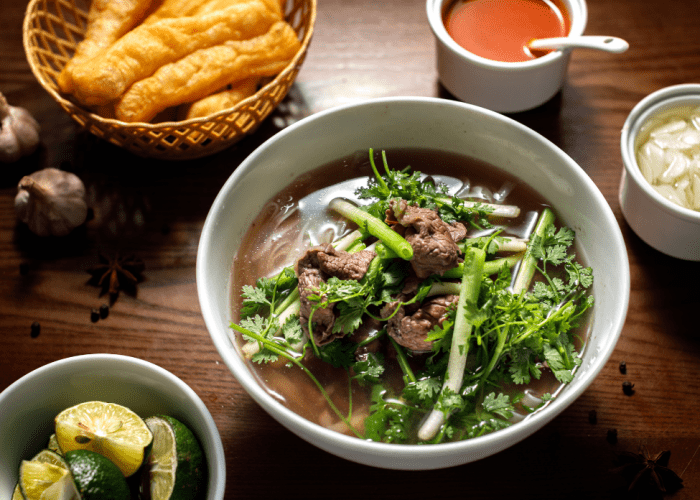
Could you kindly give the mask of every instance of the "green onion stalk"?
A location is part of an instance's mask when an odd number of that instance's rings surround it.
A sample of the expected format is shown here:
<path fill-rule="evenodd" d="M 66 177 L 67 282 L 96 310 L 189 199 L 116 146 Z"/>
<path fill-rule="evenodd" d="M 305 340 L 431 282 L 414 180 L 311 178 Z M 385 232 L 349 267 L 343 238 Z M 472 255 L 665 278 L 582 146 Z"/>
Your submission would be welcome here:
<path fill-rule="evenodd" d="M 443 394 L 447 392 L 456 393 L 461 389 L 469 347 L 469 342 L 472 331 L 472 316 L 475 312 L 480 291 L 486 252 L 477 248 L 471 248 L 465 255 L 465 263 L 455 321 L 451 348 L 448 360 L 447 372 L 442 390 Z M 435 436 L 446 419 L 445 412 L 435 407 L 419 430 L 418 436 L 421 441 L 428 441 Z"/>

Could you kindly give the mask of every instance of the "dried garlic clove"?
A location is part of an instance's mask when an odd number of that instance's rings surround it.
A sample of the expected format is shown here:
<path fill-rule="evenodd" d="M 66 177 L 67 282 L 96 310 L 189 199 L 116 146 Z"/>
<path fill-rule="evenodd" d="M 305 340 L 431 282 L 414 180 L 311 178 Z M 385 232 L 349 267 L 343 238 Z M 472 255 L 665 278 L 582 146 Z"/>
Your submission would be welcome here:
<path fill-rule="evenodd" d="M 85 188 L 83 182 L 74 174 L 54 168 L 47 168 L 22 178 L 19 183 L 18 192 L 15 198 L 15 208 L 17 215 L 22 222 L 26 223 L 31 231 L 40 236 L 63 236 L 68 234 L 76 227 L 84 223 L 87 217 L 87 205 L 85 199 Z"/>

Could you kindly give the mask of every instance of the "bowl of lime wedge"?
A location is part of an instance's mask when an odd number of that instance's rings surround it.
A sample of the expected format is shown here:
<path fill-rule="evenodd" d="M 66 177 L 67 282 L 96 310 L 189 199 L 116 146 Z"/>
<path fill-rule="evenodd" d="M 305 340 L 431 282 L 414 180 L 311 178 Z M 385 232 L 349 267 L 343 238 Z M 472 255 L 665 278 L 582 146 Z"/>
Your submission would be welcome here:
<path fill-rule="evenodd" d="M 85 500 L 149 498 L 153 500 L 219 500 L 223 498 L 225 482 L 225 459 L 219 433 L 209 411 L 193 390 L 179 378 L 157 365 L 132 357 L 109 354 L 91 354 L 58 360 L 30 372 L 0 393 L 0 439 L 4 443 L 0 450 L 0 497 L 16 500 L 39 500 L 48 498 Z"/>

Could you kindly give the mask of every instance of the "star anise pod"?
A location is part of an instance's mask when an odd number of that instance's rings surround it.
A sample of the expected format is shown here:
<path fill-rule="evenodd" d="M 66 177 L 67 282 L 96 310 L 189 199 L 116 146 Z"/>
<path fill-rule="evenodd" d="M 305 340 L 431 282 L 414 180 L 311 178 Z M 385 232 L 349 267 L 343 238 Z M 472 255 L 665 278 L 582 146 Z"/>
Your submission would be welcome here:
<path fill-rule="evenodd" d="M 99 253 L 98 257 L 99 261 L 98 265 L 88 270 L 92 277 L 88 282 L 95 286 L 101 287 L 100 297 L 107 293 L 109 294 L 111 303 L 115 302 L 119 294 L 122 290 L 135 296 L 137 284 L 141 282 L 143 278 L 142 273 L 145 267 L 143 261 L 133 256 L 125 258 L 121 258 L 117 255 L 110 259 Z"/>
<path fill-rule="evenodd" d="M 659 499 L 666 493 L 672 493 L 683 487 L 683 480 L 673 471 L 668 466 L 671 451 L 662 451 L 655 455 L 651 455 L 645 446 L 640 446 L 640 453 L 623 452 L 617 457 L 621 465 L 612 471 L 620 473 L 630 481 L 628 490 L 634 498 Z"/>

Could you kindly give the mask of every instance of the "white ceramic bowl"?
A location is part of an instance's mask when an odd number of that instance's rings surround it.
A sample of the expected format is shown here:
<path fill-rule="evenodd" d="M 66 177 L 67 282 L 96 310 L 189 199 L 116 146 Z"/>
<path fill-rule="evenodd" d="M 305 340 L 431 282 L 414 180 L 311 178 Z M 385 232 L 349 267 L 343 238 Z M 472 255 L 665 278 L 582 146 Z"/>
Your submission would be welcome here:
<path fill-rule="evenodd" d="M 55 416 L 66 408 L 86 401 L 99 400 L 120 404 L 131 409 L 143 417 L 159 414 L 167 414 L 185 423 L 199 439 L 206 457 L 209 475 L 205 500 L 221 500 L 224 496 L 226 468 L 223 447 L 216 425 L 205 405 L 192 389 L 179 378 L 157 365 L 132 357 L 110 354 L 89 354 L 58 360 L 32 371 L 9 386 L 0 395 L 0 498 L 11 498 L 18 476 L 18 468 L 22 459 L 29 459 L 45 447 L 53 430 Z"/>
<path fill-rule="evenodd" d="M 522 62 L 503 62 L 491 60 L 471 53 L 455 42 L 446 30 L 443 19 L 444 10 L 451 4 L 452 0 L 427 0 L 427 15 L 430 26 L 436 39 L 438 76 L 440 80 L 447 90 L 460 100 L 496 111 L 506 113 L 521 112 L 537 107 L 552 98 L 560 89 L 564 83 L 570 57 L 571 49 L 557 50 L 538 58 Z M 571 23 L 568 36 L 583 35 L 587 22 L 587 6 L 585 0 L 563 0 L 569 14 Z"/>
<path fill-rule="evenodd" d="M 540 135 L 509 118 L 485 109 L 449 100 L 414 97 L 373 100 L 317 113 L 292 125 L 264 143 L 237 167 L 216 198 L 204 225 L 198 250 L 196 277 L 200 303 L 206 325 L 221 356 L 241 385 L 268 413 L 297 435 L 326 451 L 362 464 L 393 469 L 435 469 L 467 463 L 493 454 L 518 442 L 539 429 L 569 406 L 593 381 L 614 349 L 626 316 L 630 281 L 626 249 L 616 220 L 604 198 L 590 179 L 572 159 Z M 575 230 L 582 249 L 582 257 L 594 270 L 593 293 L 596 299 L 590 337 L 574 381 L 565 388 L 553 403 L 524 421 L 503 430 L 467 441 L 434 445 L 402 445 L 371 442 L 340 434 L 310 422 L 284 407 L 261 388 L 231 343 L 229 325 L 231 321 L 231 270 L 233 258 L 248 227 L 265 202 L 300 175 L 322 165 L 370 147 L 380 149 L 401 147 L 428 148 L 461 154 L 483 160 L 519 177 L 549 199 L 565 223 Z"/>
<path fill-rule="evenodd" d="M 660 252 L 676 258 L 693 261 L 700 261 L 700 213 L 677 205 L 664 198 L 643 177 L 636 160 L 635 145 L 640 129 L 653 115 L 678 106 L 689 105 L 700 106 L 700 84 L 684 84 L 664 88 L 649 95 L 641 101 L 633 108 L 624 125 L 621 134 L 621 152 L 624 167 L 620 187 L 619 196 L 622 213 L 633 231 L 645 242 Z"/>

